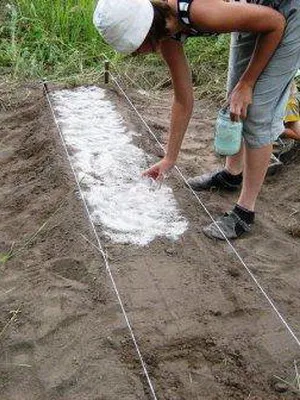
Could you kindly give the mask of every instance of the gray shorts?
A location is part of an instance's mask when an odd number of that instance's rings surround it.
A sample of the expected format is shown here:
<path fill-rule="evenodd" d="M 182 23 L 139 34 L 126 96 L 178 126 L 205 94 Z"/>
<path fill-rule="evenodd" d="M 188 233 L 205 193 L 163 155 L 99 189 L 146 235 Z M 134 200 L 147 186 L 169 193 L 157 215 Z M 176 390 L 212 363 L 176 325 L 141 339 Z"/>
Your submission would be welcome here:
<path fill-rule="evenodd" d="M 286 18 L 287 24 L 284 36 L 279 46 L 265 69 L 259 78 L 255 86 L 253 94 L 253 101 L 248 110 L 247 118 L 244 122 L 243 127 L 243 136 L 247 145 L 252 148 L 259 148 L 271 143 L 276 140 L 283 130 L 283 121 L 288 100 L 290 83 L 292 82 L 296 72 L 300 66 L 300 0 L 262 0 L 253 2 L 271 6 L 283 14 Z M 230 56 L 228 76 L 228 94 L 233 89 L 249 62 L 256 42 L 257 35 L 250 33 L 233 33 L 231 37 Z"/>

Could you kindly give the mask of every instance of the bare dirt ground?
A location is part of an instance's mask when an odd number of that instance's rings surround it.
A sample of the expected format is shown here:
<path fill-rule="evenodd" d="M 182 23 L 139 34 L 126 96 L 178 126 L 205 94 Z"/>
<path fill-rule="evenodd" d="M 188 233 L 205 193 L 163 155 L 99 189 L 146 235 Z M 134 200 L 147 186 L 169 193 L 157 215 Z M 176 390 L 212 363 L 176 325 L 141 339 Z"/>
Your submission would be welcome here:
<path fill-rule="evenodd" d="M 95 241 L 47 103 L 40 87 L 34 85 L 12 89 L 2 85 L 0 89 L 1 112 L 0 117 L 0 346 L 0 400 L 117 400 L 152 399 L 151 393 L 100 254 L 84 238 Z M 275 314 L 244 268 L 226 244 L 211 241 L 202 234 L 201 228 L 211 221 L 175 172 L 169 179 L 182 212 L 189 222 L 189 229 L 179 242 L 172 243 L 165 239 L 158 239 L 147 247 L 113 244 L 98 231 L 152 381 L 158 400 L 287 400 L 300 398 L 299 393 L 290 386 L 296 375 L 294 361 L 300 359 L 299 346 Z M 296 149 L 280 174 L 268 179 L 261 194 L 257 209 L 257 221 L 251 234 L 235 243 L 236 248 L 299 338 L 300 334 L 300 245 L 300 152 Z M 215 156 L 212 149 L 212 133 L 216 107 L 205 101 L 197 101 L 193 120 L 186 136 L 178 165 L 186 176 L 195 175 L 221 165 L 222 161 Z M 152 94 L 129 93 L 148 123 L 163 141 L 168 123 L 170 92 Z M 127 121 L 143 134 L 139 144 L 150 154 L 159 154 L 157 146 L 120 95 L 112 89 L 110 94 Z M 200 193 L 202 200 L 214 216 L 228 209 L 236 199 L 236 194 L 214 193 Z M 287 383 L 281 383 L 275 376 L 281 377 Z"/>

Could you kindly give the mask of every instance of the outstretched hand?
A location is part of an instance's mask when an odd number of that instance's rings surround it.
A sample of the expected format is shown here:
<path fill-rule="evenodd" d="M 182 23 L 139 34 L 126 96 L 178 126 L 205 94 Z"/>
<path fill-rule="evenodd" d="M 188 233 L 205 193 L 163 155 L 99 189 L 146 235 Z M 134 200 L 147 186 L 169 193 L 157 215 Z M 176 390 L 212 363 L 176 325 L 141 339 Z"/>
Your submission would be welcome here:
<path fill-rule="evenodd" d="M 169 170 L 175 165 L 171 162 L 165 158 L 162 159 L 162 160 L 148 169 L 143 172 L 142 176 L 146 177 L 151 178 L 156 181 L 159 181 L 164 179 L 164 177 Z"/>

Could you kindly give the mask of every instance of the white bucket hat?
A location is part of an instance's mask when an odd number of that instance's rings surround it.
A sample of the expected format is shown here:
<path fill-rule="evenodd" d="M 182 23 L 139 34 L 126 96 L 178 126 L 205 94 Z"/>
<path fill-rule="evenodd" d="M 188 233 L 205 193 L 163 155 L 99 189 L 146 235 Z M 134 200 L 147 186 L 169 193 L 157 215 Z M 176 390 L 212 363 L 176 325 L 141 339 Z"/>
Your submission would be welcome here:
<path fill-rule="evenodd" d="M 116 50 L 123 53 L 131 53 L 137 50 L 143 43 L 151 27 L 154 16 L 154 10 L 152 5 L 149 0 L 99 0 L 99 1 L 95 10 L 93 20 L 95 26 L 106 42 L 112 46 Z"/>

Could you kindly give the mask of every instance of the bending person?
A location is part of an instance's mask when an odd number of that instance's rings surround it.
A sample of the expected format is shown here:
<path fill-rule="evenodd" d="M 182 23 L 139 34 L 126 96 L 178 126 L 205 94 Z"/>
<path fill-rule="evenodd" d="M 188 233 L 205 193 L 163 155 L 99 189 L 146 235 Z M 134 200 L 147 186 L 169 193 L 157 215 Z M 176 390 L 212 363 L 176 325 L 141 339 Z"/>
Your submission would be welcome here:
<path fill-rule="evenodd" d="M 225 32 L 233 32 L 232 39 L 228 82 L 230 110 L 232 120 L 242 119 L 244 123 L 243 136 L 245 147 L 238 154 L 227 158 L 224 171 L 211 174 L 206 185 L 227 182 L 234 187 L 238 187 L 242 180 L 242 189 L 237 203 L 232 210 L 219 218 L 217 222 L 228 238 L 235 238 L 250 230 L 254 219 L 255 203 L 264 180 L 272 150 L 272 144 L 282 131 L 282 122 L 289 91 L 289 85 L 300 65 L 300 0 L 254 0 L 226 2 L 222 0 L 168 0 L 164 1 L 150 0 L 100 0 L 94 14 L 94 23 L 103 38 L 118 51 L 125 53 L 138 53 L 157 52 L 162 56 L 169 68 L 173 83 L 174 95 L 166 154 L 163 159 L 144 172 L 145 176 L 159 179 L 174 166 L 192 113 L 193 103 L 193 93 L 191 73 L 183 48 L 184 40 L 189 37 Z M 216 225 L 212 224 L 204 228 L 204 233 L 211 237 L 224 239 Z M 240 175 L 243 171 L 243 181 Z"/>

